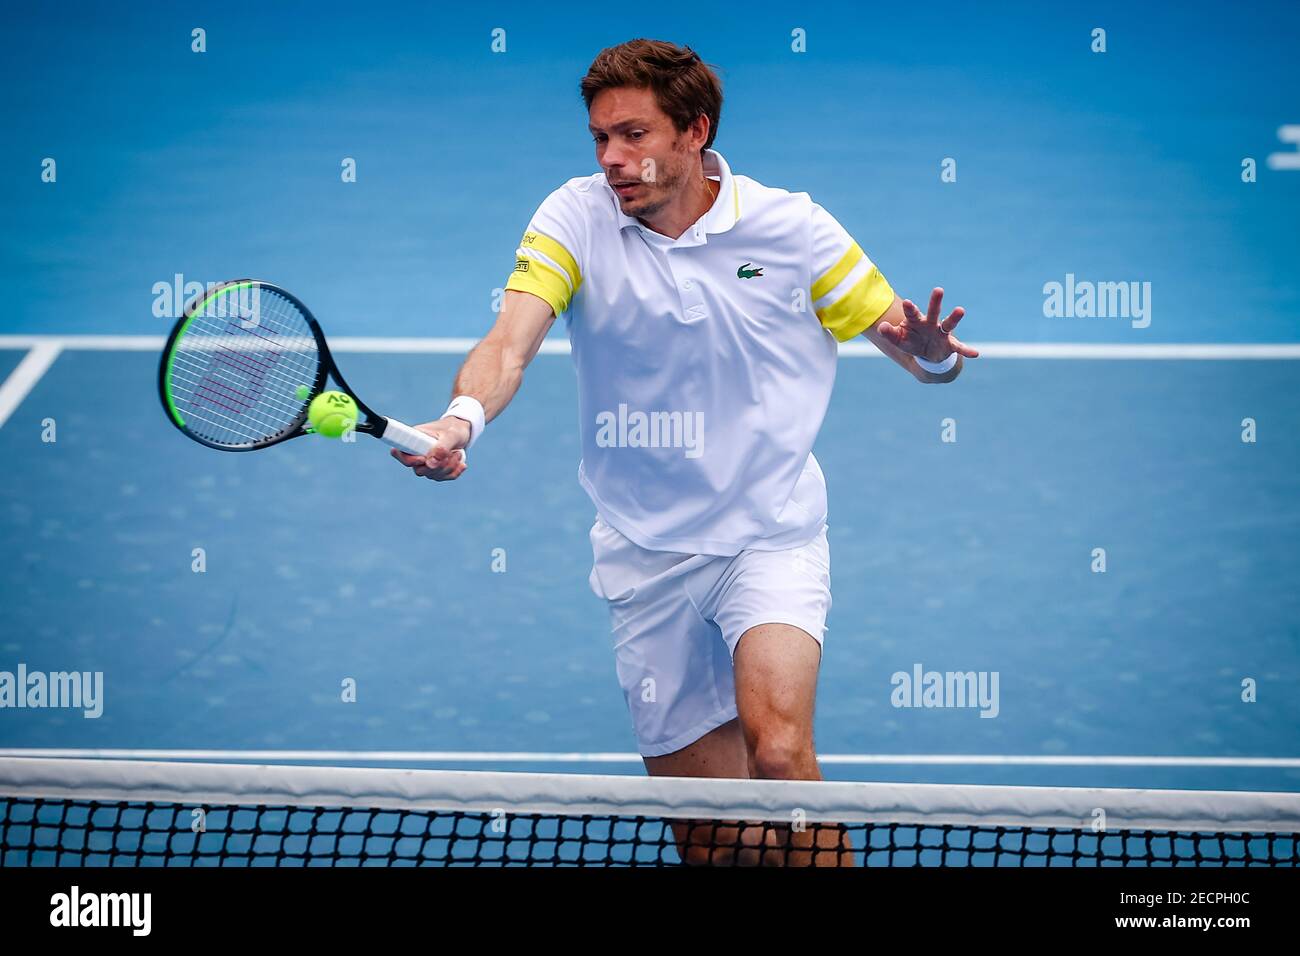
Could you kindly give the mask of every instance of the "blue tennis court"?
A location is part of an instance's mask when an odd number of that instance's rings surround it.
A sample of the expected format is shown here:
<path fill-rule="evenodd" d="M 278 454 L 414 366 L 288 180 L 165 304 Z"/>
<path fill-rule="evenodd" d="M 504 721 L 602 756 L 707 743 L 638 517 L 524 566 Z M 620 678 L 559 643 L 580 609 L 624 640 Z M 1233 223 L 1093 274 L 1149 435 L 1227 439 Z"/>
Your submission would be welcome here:
<path fill-rule="evenodd" d="M 616 676 L 605 606 L 589 591 L 591 504 L 579 486 L 576 385 L 561 323 L 457 483 L 413 482 L 378 443 L 306 439 L 255 455 L 220 455 L 184 440 L 166 421 L 157 396 L 157 357 L 189 284 L 255 274 L 292 289 L 313 307 L 358 395 L 413 422 L 438 415 L 468 341 L 485 333 L 528 216 L 560 182 L 597 171 L 576 82 L 598 49 L 640 34 L 689 43 L 721 68 L 727 96 L 717 146 L 738 173 L 814 196 L 852 232 L 901 294 L 922 299 L 934 284 L 967 309 L 963 336 L 985 351 L 952 387 L 922 388 L 862 344 L 842 350 L 831 408 L 815 449 L 829 482 L 833 596 L 818 695 L 816 737 L 829 779 L 1296 791 L 1300 786 L 1300 390 L 1300 296 L 1294 230 L 1300 208 L 1293 59 L 1300 9 L 1281 2 L 1230 15 L 1210 3 L 1142 12 L 1121 4 L 887 7 L 829 4 L 807 11 L 752 4 L 718 21 L 671 2 L 615 22 L 503 5 L 481 13 L 387 3 L 312 17 L 306 4 L 141 5 L 6 12 L 14 37 L 1 70 L 9 91 L 0 196 L 7 215 L 0 271 L 10 304 L 0 321 L 0 538 L 7 570 L 0 599 L 0 671 L 102 672 L 102 715 L 51 707 L 0 707 L 0 750 L 279 753 L 279 759 L 507 769 L 642 773 Z M 997 707 L 896 706 L 896 674 L 996 674 Z M 1109 316 L 1050 315 L 1050 285 L 1122 284 L 1129 307 Z"/>

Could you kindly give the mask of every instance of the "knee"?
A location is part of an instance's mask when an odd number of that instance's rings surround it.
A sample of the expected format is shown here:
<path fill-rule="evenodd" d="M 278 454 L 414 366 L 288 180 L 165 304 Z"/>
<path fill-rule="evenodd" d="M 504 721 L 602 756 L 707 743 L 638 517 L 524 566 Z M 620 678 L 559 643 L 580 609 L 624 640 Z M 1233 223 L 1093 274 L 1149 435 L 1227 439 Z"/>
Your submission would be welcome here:
<path fill-rule="evenodd" d="M 815 759 L 812 753 L 812 742 L 806 735 L 795 731 L 791 728 L 781 728 L 760 733 L 752 746 L 751 759 L 754 776 L 766 779 L 807 779 L 811 769 L 815 769 Z"/>

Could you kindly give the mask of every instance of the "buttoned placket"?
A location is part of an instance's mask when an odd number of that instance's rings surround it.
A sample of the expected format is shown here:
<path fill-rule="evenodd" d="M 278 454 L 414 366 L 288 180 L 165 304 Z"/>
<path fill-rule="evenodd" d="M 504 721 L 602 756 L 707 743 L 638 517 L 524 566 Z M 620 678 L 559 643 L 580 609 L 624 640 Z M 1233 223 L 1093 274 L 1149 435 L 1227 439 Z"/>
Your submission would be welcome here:
<path fill-rule="evenodd" d="M 702 222 L 696 222 L 688 232 L 694 241 L 681 245 L 680 240 L 666 247 L 665 256 L 669 270 L 673 277 L 681 306 L 681 321 L 685 324 L 692 324 L 708 317 L 708 309 L 702 294 L 703 290 L 701 282 L 694 274 L 694 257 L 680 255 L 687 250 L 695 248 L 705 243 L 705 229 Z"/>

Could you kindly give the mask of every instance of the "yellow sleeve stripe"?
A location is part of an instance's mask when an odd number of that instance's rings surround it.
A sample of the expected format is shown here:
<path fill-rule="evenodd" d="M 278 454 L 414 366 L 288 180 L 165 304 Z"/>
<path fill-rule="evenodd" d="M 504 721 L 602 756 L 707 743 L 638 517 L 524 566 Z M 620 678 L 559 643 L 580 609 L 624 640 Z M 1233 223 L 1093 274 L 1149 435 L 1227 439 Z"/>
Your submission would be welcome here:
<path fill-rule="evenodd" d="M 874 265 L 867 274 L 831 306 L 816 311 L 822 324 L 840 341 L 846 341 L 862 333 L 883 315 L 894 302 L 894 292 L 879 270 Z"/>
<path fill-rule="evenodd" d="M 521 256 L 516 259 L 515 271 L 511 275 L 505 286 L 507 290 L 520 291 L 533 294 L 550 304 L 556 316 L 560 316 L 568 307 L 572 298 L 571 288 L 564 275 L 539 259 Z"/>
<path fill-rule="evenodd" d="M 521 241 L 514 271 L 506 284 L 506 289 L 531 293 L 548 302 L 558 317 L 567 309 L 582 280 L 577 261 L 561 243 L 539 232 L 526 231 Z"/>
<path fill-rule="evenodd" d="M 555 240 L 543 234 L 528 230 L 521 241 L 521 247 L 526 251 L 535 250 L 560 267 L 567 275 L 571 289 L 576 292 L 581 283 L 581 275 L 577 262 L 565 247 Z"/>
<path fill-rule="evenodd" d="M 811 300 L 814 302 L 822 298 L 844 280 L 860 259 L 865 255 L 859 244 L 854 243 L 831 269 L 813 283 L 811 290 Z"/>

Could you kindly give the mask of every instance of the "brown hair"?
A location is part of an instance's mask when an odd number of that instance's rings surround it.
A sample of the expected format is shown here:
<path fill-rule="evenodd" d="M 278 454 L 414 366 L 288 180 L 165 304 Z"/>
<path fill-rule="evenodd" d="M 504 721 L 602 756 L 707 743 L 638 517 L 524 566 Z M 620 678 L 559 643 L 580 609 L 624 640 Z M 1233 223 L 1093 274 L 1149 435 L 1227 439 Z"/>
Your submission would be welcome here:
<path fill-rule="evenodd" d="M 716 138 L 723 98 L 721 83 L 713 68 L 703 62 L 697 53 L 690 48 L 658 40 L 635 39 L 600 51 L 579 86 L 588 110 L 597 94 L 606 89 L 622 87 L 647 88 L 652 91 L 660 109 L 669 116 L 678 132 L 684 132 L 701 113 L 708 117 L 710 126 L 704 149 L 710 148 Z"/>

